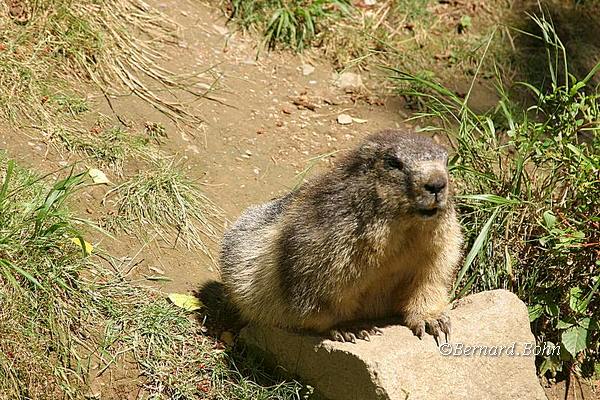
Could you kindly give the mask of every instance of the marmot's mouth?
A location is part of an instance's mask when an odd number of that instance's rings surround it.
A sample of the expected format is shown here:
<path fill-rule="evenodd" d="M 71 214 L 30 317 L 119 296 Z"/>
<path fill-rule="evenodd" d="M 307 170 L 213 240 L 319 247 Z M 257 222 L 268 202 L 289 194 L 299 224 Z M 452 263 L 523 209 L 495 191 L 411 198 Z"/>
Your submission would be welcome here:
<path fill-rule="evenodd" d="M 437 206 L 436 208 L 426 209 L 419 209 L 418 212 L 421 215 L 427 217 L 431 217 L 437 214 L 438 210 Z"/>

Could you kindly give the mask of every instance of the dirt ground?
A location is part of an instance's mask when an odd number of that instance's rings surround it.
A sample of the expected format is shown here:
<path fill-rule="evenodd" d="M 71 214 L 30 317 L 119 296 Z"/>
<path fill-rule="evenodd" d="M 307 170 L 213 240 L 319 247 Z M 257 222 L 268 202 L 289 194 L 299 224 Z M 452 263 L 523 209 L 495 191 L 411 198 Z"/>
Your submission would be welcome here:
<path fill-rule="evenodd" d="M 288 52 L 263 53 L 257 60 L 256 38 L 245 36 L 230 26 L 218 10 L 192 0 L 153 0 L 149 2 L 181 25 L 181 38 L 177 46 L 165 46 L 163 67 L 179 73 L 196 73 L 212 67 L 210 74 L 205 74 L 207 86 L 217 77 L 216 90 L 210 94 L 212 99 L 198 99 L 190 108 L 206 122 L 197 126 L 180 128 L 171 120 L 139 98 L 133 95 L 111 98 L 115 115 L 101 93 L 89 93 L 88 99 L 93 108 L 108 115 L 111 119 L 127 121 L 133 129 L 141 130 L 146 122 L 160 122 L 167 128 L 168 139 L 160 146 L 163 150 L 184 160 L 189 176 L 200 181 L 209 197 L 225 211 L 228 220 L 232 221 L 249 205 L 266 201 L 292 188 L 300 179 L 299 175 L 311 162 L 311 158 L 351 147 L 366 134 L 385 128 L 404 126 L 408 113 L 398 98 L 375 98 L 366 87 L 361 93 L 347 93 L 334 85 L 332 66 L 308 55 L 294 55 Z M 145 246 L 136 236 L 121 234 L 114 240 L 93 233 L 94 242 L 118 257 L 135 257 L 128 265 L 133 267 L 128 276 L 133 279 L 142 279 L 160 269 L 170 281 L 146 283 L 158 286 L 166 292 L 193 292 L 205 281 L 219 277 L 216 268 L 208 258 L 197 252 L 155 241 Z M 6 148 L 10 156 L 40 171 L 52 171 L 78 158 L 51 146 L 35 131 L 17 130 L 0 125 L 0 148 Z M 89 220 L 98 221 L 110 211 L 111 203 L 102 204 L 101 200 L 110 187 L 95 187 L 82 194 L 78 208 Z M 337 116 L 344 113 L 361 120 L 345 126 L 337 123 Z M 335 154 L 317 161 L 312 173 L 330 162 Z M 302 64 L 314 65 L 314 72 L 307 75 L 303 73 Z M 120 181 L 114 172 L 106 171 L 111 181 Z M 213 249 L 215 256 L 219 245 L 215 242 Z"/>

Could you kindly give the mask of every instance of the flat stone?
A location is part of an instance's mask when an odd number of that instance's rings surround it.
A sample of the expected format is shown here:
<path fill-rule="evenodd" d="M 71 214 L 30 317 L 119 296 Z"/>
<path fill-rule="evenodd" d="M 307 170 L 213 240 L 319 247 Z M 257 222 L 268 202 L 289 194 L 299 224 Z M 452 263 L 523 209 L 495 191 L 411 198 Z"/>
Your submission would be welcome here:
<path fill-rule="evenodd" d="M 246 344 L 264 351 L 271 361 L 281 366 L 291 375 L 314 387 L 319 394 L 331 400 L 410 399 L 487 399 L 547 399 L 536 375 L 534 354 L 522 355 L 527 347 L 535 346 L 535 339 L 531 332 L 526 305 L 513 294 L 504 290 L 494 290 L 469 296 L 454 303 L 449 313 L 452 324 L 452 336 L 448 345 L 437 346 L 433 337 L 427 335 L 420 341 L 406 326 L 392 325 L 382 328 L 384 335 L 372 337 L 370 342 L 360 341 L 355 344 L 334 342 L 313 336 L 295 334 L 274 328 L 267 328 L 250 325 L 242 331 L 241 338 Z M 442 351 L 462 352 L 462 355 L 443 355 Z M 516 354 L 510 355 L 508 349 L 500 350 L 501 346 L 514 349 Z M 470 355 L 465 355 L 467 346 L 471 346 Z"/>

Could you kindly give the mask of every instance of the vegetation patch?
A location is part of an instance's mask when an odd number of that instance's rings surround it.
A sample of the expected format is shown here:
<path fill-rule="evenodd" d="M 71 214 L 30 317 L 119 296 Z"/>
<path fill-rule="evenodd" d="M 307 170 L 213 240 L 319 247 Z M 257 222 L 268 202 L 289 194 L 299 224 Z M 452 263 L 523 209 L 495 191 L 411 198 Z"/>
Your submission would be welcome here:
<path fill-rule="evenodd" d="M 348 12 L 350 4 L 344 0 L 319 0 L 315 1 L 293 0 L 272 0 L 255 2 L 240 0 L 231 0 L 223 3 L 228 15 L 246 29 L 259 30 L 264 36 L 262 45 L 272 50 L 279 45 L 288 47 L 300 51 L 309 46 L 324 29 L 325 24 Z"/>
<path fill-rule="evenodd" d="M 598 213 L 600 201 L 600 112 L 598 89 L 589 83 L 600 68 L 599 63 L 581 80 L 570 74 L 567 54 L 551 23 L 544 16 L 534 17 L 541 40 L 546 47 L 549 84 L 537 87 L 527 83 L 520 84 L 532 92 L 533 104 L 523 104 L 511 97 L 511 92 L 499 78 L 498 85 L 500 101 L 494 109 L 484 114 L 475 113 L 467 104 L 471 91 L 463 98 L 433 80 L 395 70 L 395 79 L 414 88 L 406 94 L 421 98 L 427 110 L 416 117 L 435 118 L 449 137 L 456 153 L 450 166 L 459 183 L 460 205 L 469 249 L 454 286 L 457 298 L 469 293 L 504 287 L 514 292 L 528 304 L 533 329 L 539 341 L 560 346 L 560 355 L 542 355 L 538 358 L 540 373 L 589 376 L 599 370 L 600 266 L 600 218 Z"/>
<path fill-rule="evenodd" d="M 135 135 L 120 127 L 116 127 L 104 128 L 99 126 L 95 126 L 88 132 L 83 132 L 79 130 L 64 127 L 56 130 L 52 135 L 54 139 L 58 140 L 61 146 L 72 152 L 80 154 L 100 166 L 107 166 L 115 170 L 119 175 L 122 174 L 124 164 L 127 158 L 131 156 L 136 156 L 148 160 L 156 159 L 161 157 L 158 151 L 148 145 L 152 138 L 148 135 Z"/>
<path fill-rule="evenodd" d="M 139 390 L 151 398 L 179 399 L 214 398 L 221 399 L 238 398 L 243 399 L 298 398 L 301 387 L 294 382 L 277 381 L 265 375 L 258 363 L 247 359 L 240 364 L 235 353 L 225 352 L 221 343 L 201 334 L 201 326 L 185 311 L 168 302 L 163 294 L 128 282 L 120 275 L 118 262 L 83 240 L 81 229 L 82 221 L 72 216 L 63 206 L 75 190 L 85 190 L 87 173 L 71 174 L 47 188 L 44 178 L 22 169 L 2 155 L 0 175 L 0 397 L 15 399 L 44 399 L 119 396 L 118 390 Z M 101 262 L 101 258 L 112 262 Z"/>
<path fill-rule="evenodd" d="M 499 31 L 508 36 L 510 32 L 500 24 L 509 13 L 510 5 L 504 3 L 491 6 L 483 2 L 440 2 L 432 0 L 412 0 L 368 2 L 345 2 L 335 1 L 305 2 L 294 0 L 282 0 L 266 2 L 232 1 L 223 2 L 227 15 L 244 28 L 250 28 L 261 32 L 269 48 L 274 48 L 279 44 L 301 50 L 311 45 L 324 53 L 338 70 L 354 67 L 367 70 L 379 65 L 395 65 L 405 71 L 419 72 L 437 76 L 454 83 L 457 77 L 466 77 L 460 81 L 468 81 L 474 74 L 480 55 L 480 51 L 492 33 Z M 495 42 L 493 50 L 496 55 L 504 55 L 507 62 L 510 58 L 504 42 Z M 486 67 L 485 77 L 492 77 L 494 63 L 490 62 Z M 295 18 L 287 14 L 309 14 L 312 18 Z M 304 41 L 299 46 L 289 37 L 299 37 Z M 315 32 L 310 35 L 299 35 L 306 31 Z M 502 65 L 510 69 L 510 61 Z M 315 8 L 329 12 L 314 12 Z"/>

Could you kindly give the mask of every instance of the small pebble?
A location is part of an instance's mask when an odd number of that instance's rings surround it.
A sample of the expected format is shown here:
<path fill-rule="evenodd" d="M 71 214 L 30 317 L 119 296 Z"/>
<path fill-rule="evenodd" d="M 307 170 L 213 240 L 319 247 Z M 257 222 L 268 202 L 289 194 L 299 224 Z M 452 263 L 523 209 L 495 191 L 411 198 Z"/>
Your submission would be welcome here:
<path fill-rule="evenodd" d="M 353 121 L 352 117 L 350 115 L 346 114 L 339 114 L 337 118 L 337 122 L 342 125 L 348 125 L 352 123 Z"/>

